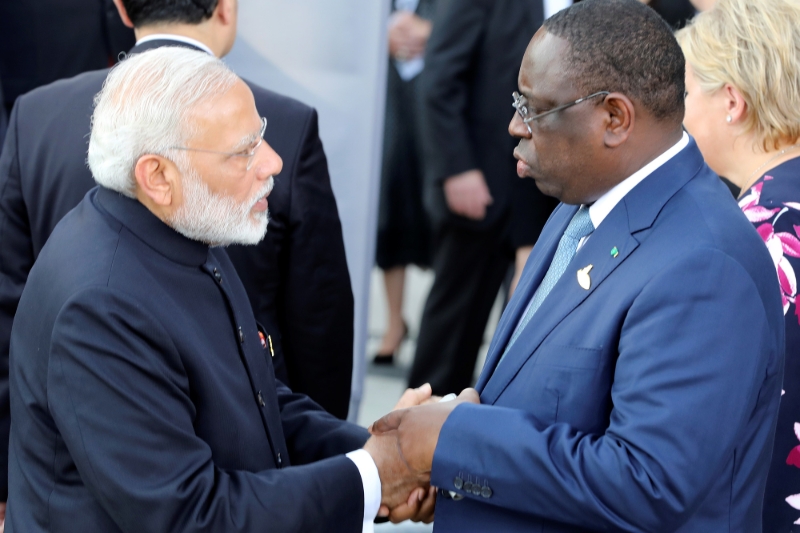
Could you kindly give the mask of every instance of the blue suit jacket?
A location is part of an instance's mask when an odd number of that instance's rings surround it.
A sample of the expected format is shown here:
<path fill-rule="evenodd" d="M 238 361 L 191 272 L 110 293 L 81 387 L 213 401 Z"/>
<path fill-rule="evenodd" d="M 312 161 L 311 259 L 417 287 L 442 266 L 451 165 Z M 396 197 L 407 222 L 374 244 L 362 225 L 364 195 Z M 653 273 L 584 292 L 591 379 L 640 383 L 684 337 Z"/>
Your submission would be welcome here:
<path fill-rule="evenodd" d="M 30 272 L 12 328 L 10 360 L 11 424 L 9 468 L 9 496 L 6 532 L 111 532 L 312 532 L 361 530 L 364 508 L 363 487 L 357 467 L 342 454 L 361 447 L 369 435 L 364 429 L 334 418 L 305 396 L 294 393 L 275 379 L 270 353 L 262 345 L 248 297 L 225 251 L 186 238 L 169 228 L 138 202 L 103 188 L 95 188 L 59 223 Z"/>
<path fill-rule="evenodd" d="M 765 246 L 693 143 L 644 180 L 623 198 L 587 241 L 502 362 L 497 363 L 524 309 L 548 268 L 560 238 L 578 207 L 562 205 L 554 212 L 532 254 L 519 285 L 500 322 L 478 384 L 482 405 L 460 405 L 445 422 L 434 456 L 432 484 L 466 496 L 460 500 L 439 498 L 435 531 L 512 531 L 760 532 L 761 508 L 781 390 L 784 344 L 781 300 L 773 266 Z M 587 291 L 578 284 L 576 271 L 591 264 L 591 286 Z M 492 490 L 467 493 L 457 478 Z"/>

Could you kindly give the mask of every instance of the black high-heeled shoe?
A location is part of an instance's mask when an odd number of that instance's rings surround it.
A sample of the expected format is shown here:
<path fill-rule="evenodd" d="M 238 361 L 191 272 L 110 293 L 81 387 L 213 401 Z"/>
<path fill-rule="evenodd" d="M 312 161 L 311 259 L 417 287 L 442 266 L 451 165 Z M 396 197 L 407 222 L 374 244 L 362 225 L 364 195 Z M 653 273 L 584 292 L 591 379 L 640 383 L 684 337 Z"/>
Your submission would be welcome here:
<path fill-rule="evenodd" d="M 388 353 L 375 353 L 373 360 L 373 364 L 380 366 L 389 366 L 393 365 L 394 361 L 394 356 L 395 352 L 399 350 L 402 345 L 403 341 L 408 337 L 409 331 L 407 324 L 404 321 L 403 324 L 404 332 L 397 347 L 396 347 L 395 351 Z"/>

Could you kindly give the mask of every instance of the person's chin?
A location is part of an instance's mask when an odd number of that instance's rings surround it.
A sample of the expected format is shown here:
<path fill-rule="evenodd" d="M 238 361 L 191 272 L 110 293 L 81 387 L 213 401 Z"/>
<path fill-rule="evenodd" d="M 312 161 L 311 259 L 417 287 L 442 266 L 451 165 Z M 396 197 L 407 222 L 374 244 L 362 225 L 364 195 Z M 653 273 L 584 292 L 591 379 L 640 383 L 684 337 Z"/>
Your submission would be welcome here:
<path fill-rule="evenodd" d="M 556 186 L 552 183 L 544 179 L 539 177 L 531 176 L 540 192 L 547 196 L 553 197 L 557 199 L 561 200 L 562 192 L 561 188 Z"/>

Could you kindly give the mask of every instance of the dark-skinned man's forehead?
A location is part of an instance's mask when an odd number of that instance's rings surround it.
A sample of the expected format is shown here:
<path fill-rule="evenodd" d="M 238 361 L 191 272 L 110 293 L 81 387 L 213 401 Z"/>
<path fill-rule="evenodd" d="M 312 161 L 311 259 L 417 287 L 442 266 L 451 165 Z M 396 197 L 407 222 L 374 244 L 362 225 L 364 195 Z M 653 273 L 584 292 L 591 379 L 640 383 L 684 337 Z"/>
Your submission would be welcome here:
<path fill-rule="evenodd" d="M 519 91 L 533 105 L 537 107 L 560 104 L 574 93 L 576 89 L 567 67 L 569 58 L 569 45 L 566 40 L 548 33 L 541 28 L 536 34 L 529 45 L 524 55 L 518 79 Z"/>

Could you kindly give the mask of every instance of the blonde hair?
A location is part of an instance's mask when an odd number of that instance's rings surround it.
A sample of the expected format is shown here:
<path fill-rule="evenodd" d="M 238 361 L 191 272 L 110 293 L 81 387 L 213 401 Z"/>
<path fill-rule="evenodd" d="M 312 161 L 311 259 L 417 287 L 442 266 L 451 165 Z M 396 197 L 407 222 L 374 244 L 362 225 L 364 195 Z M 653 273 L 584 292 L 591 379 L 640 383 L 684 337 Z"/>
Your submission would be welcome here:
<path fill-rule="evenodd" d="M 748 132 L 753 132 L 757 141 L 765 150 L 776 149 L 784 142 L 795 143 L 800 137 L 800 0 L 719 0 L 711 10 L 701 13 L 685 28 L 679 31 L 676 36 L 703 92 L 712 93 L 720 89 L 727 83 L 735 87 L 742 94 L 748 109 L 744 125 Z"/>

